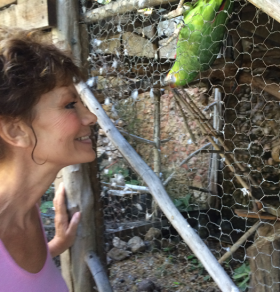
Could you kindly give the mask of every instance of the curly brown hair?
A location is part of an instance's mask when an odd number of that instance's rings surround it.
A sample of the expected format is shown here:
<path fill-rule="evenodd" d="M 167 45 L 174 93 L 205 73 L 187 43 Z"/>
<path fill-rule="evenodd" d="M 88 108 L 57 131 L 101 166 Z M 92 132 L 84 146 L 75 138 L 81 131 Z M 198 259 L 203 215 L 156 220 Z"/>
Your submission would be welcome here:
<path fill-rule="evenodd" d="M 0 117 L 9 118 L 19 118 L 31 123 L 33 116 L 32 110 L 43 94 L 49 92 L 57 86 L 63 86 L 70 85 L 73 81 L 78 82 L 84 79 L 80 70 L 75 64 L 69 53 L 61 50 L 54 45 L 42 40 L 42 33 L 38 31 L 12 29 L 5 27 L 0 27 Z M 4 152 L 4 146 L 3 141 L 0 136 L 0 159 Z"/>

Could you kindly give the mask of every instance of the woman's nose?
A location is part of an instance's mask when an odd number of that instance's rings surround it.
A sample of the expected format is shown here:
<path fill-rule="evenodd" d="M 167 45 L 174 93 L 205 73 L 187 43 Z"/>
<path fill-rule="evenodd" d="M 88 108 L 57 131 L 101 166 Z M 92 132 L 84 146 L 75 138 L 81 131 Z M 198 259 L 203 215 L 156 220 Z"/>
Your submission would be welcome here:
<path fill-rule="evenodd" d="M 82 119 L 82 124 L 88 126 L 88 125 L 92 125 L 96 123 L 97 122 L 97 118 L 95 114 L 91 113 L 84 105 L 82 105 L 83 109 L 82 110 L 81 121 Z"/>

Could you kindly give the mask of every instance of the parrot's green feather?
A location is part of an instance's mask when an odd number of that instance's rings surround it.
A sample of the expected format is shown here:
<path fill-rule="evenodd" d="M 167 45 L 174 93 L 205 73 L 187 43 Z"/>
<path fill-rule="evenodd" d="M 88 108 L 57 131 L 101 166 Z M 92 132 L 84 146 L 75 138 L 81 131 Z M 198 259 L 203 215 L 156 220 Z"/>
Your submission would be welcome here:
<path fill-rule="evenodd" d="M 226 29 L 226 24 L 233 7 L 233 0 L 199 0 L 192 9 L 187 11 L 184 15 L 184 26 L 181 30 L 178 38 L 176 54 L 176 60 L 168 75 L 174 75 L 176 80 L 173 86 L 183 86 L 192 81 L 193 81 L 199 72 L 208 69 L 217 57 Z"/>

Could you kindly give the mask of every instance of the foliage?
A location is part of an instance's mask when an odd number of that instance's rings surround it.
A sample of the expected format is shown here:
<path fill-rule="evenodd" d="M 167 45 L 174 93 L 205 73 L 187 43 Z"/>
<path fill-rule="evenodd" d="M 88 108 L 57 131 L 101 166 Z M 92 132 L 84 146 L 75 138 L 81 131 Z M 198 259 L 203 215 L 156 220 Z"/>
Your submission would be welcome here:
<path fill-rule="evenodd" d="M 135 185 L 139 185 L 139 181 L 137 180 L 132 180 L 134 179 L 130 180 L 127 180 L 126 183 L 128 184 Z"/>
<path fill-rule="evenodd" d="M 114 165 L 109 168 L 107 172 L 103 174 L 106 177 L 110 179 L 115 176 L 114 175 L 114 174 L 118 174 L 119 173 L 123 175 L 124 177 L 125 178 L 129 176 L 129 170 L 127 168 L 123 168 L 123 167 L 116 165 Z"/>
<path fill-rule="evenodd" d="M 188 256 L 187 258 L 190 264 L 190 266 L 188 270 L 189 271 L 191 271 L 198 270 L 198 274 L 203 274 L 205 272 L 205 268 L 204 267 L 201 263 L 196 257 L 196 256 L 192 254 L 193 255 Z"/>
<path fill-rule="evenodd" d="M 110 179 L 114 177 L 115 174 L 122 174 L 125 180 L 126 185 L 127 184 L 138 185 L 141 183 L 138 180 L 134 179 L 131 178 L 130 171 L 127 167 L 118 165 L 113 165 L 107 170 L 106 174 L 104 171 L 101 178 L 108 181 L 110 181 Z"/>
<path fill-rule="evenodd" d="M 46 201 L 42 203 L 40 207 L 40 211 L 43 213 L 47 213 L 48 209 L 53 208 L 53 201 Z"/>
<path fill-rule="evenodd" d="M 239 267 L 234 270 L 234 272 L 233 279 L 235 280 L 238 287 L 239 287 L 240 291 L 246 291 L 247 288 L 249 283 L 250 277 L 251 272 L 249 264 L 244 263 Z"/>
<path fill-rule="evenodd" d="M 180 212 L 186 212 L 190 211 L 190 201 L 191 195 L 189 194 L 188 193 L 185 197 L 179 198 L 174 199 L 173 202 L 174 204 Z"/>
<path fill-rule="evenodd" d="M 191 254 L 193 255 L 189 255 L 187 258 L 190 265 L 189 266 L 188 271 L 192 272 L 193 271 L 198 271 L 196 272 L 200 275 L 204 275 L 203 274 L 207 273 L 204 267 L 201 262 L 197 259 L 195 255 Z M 208 281 L 211 280 L 211 276 L 207 274 L 203 278 L 204 281 Z"/>
<path fill-rule="evenodd" d="M 54 193 L 54 187 L 52 186 L 51 185 L 45 193 L 46 195 L 50 195 Z"/>
<path fill-rule="evenodd" d="M 158 267 L 157 268 L 156 273 L 157 277 L 162 277 L 168 274 L 170 274 L 170 265 L 174 265 L 174 257 L 172 255 L 168 255 L 170 256 L 166 257 L 162 265 Z"/>
<path fill-rule="evenodd" d="M 53 183 L 47 190 L 44 195 L 43 198 L 44 201 L 52 201 L 54 197 L 54 188 Z"/>

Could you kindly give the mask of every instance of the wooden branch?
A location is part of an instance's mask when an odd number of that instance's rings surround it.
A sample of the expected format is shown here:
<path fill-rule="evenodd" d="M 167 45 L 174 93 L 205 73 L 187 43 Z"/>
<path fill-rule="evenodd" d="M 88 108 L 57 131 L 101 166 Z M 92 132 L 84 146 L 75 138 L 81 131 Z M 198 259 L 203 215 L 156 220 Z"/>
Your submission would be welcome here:
<path fill-rule="evenodd" d="M 177 9 L 170 12 L 164 15 L 163 14 L 163 18 L 168 19 L 170 19 L 183 15 L 183 14 L 186 10 L 186 9 L 182 7 L 180 8 L 178 7 Z"/>
<path fill-rule="evenodd" d="M 259 88 L 261 90 L 265 91 L 270 94 L 277 98 L 279 101 L 280 99 L 280 89 L 279 85 L 274 82 L 268 80 L 263 77 L 254 77 L 249 73 L 242 72 L 239 77 L 239 84 L 246 83 L 252 86 L 253 87 Z"/>
<path fill-rule="evenodd" d="M 247 0 L 250 2 L 255 6 L 273 18 L 278 22 L 280 22 L 280 12 L 279 1 L 277 0 Z"/>
<path fill-rule="evenodd" d="M 192 158 L 198 154 L 203 150 L 211 146 L 211 143 L 207 143 L 207 144 L 203 146 L 199 149 L 195 151 L 191 154 L 185 159 L 183 160 L 177 168 L 177 169 L 183 165 L 184 164 L 185 164 Z M 170 175 L 163 183 L 164 186 L 166 186 L 173 177 L 175 175 L 176 171 L 176 168 Z"/>
<path fill-rule="evenodd" d="M 178 3 L 177 9 L 180 8 L 178 9 L 182 8 L 185 1 L 186 0 L 180 0 L 179 5 Z"/>
<path fill-rule="evenodd" d="M 160 142 L 160 122 L 161 118 L 160 116 L 161 110 L 160 106 L 161 98 L 161 90 L 153 90 L 154 100 L 154 131 L 153 136 L 155 144 L 156 145 L 153 150 L 154 164 L 154 171 L 157 176 L 160 177 L 161 169 L 161 163 Z M 152 198 L 152 215 L 153 221 L 157 218 L 159 217 L 159 209 L 157 204 L 154 198 Z M 158 48 L 158 45 L 153 47 L 156 48 L 154 49 Z"/>
<path fill-rule="evenodd" d="M 118 185 L 114 186 L 114 188 L 127 189 L 135 191 L 138 193 L 150 193 L 150 191 L 147 187 L 143 186 L 132 185 L 130 184 L 125 184 L 125 186 L 122 186 Z M 111 187 L 111 184 L 109 183 L 101 182 L 102 185 L 106 186 Z"/>
<path fill-rule="evenodd" d="M 101 7 L 88 11 L 84 14 L 83 19 L 86 23 L 94 23 L 107 18 L 110 17 L 117 15 L 135 11 L 145 8 L 149 8 L 160 5 L 173 3 L 179 1 L 177 0 L 146 0 L 142 1 L 128 0 L 119 0 L 110 3 Z"/>
<path fill-rule="evenodd" d="M 211 193 L 215 195 L 208 198 L 209 206 L 214 208 L 217 209 L 219 208 L 218 201 L 219 203 L 218 196 L 218 182 L 219 160 L 218 162 L 219 155 L 214 153 L 211 156 L 209 168 L 209 178 L 210 184 L 209 188 L 211 192 Z M 218 133 L 220 133 L 221 127 L 221 117 L 222 113 L 221 102 L 221 93 L 219 89 L 218 88 L 214 88 L 213 92 L 216 103 L 213 114 L 213 126 L 214 130 Z M 219 146 L 219 143 L 218 139 L 214 139 L 214 140 Z"/>
<path fill-rule="evenodd" d="M 188 101 L 185 100 L 181 95 L 177 89 L 173 89 L 174 96 L 178 101 L 178 102 L 183 104 L 188 111 L 198 123 L 202 129 L 202 133 L 207 134 L 209 134 L 216 138 L 217 137 L 217 133 L 212 127 L 212 130 L 208 123 L 204 123 L 207 121 L 206 117 L 202 114 L 195 104 L 189 97 L 186 92 L 185 93 L 183 89 L 184 94 L 188 97 Z"/>
<path fill-rule="evenodd" d="M 143 143 L 151 145 L 155 147 L 156 147 L 156 143 L 153 141 L 148 140 L 137 136 L 126 132 L 122 130 L 119 129 L 119 132 L 126 136 L 130 137 L 135 140 Z"/>
<path fill-rule="evenodd" d="M 0 8 L 4 7 L 8 5 L 14 4 L 18 1 L 16 0 L 0 0 Z"/>
<path fill-rule="evenodd" d="M 119 196 L 122 197 L 126 195 L 140 194 L 137 192 L 132 191 L 118 190 L 110 190 L 109 189 L 108 194 L 115 196 Z"/>
<path fill-rule="evenodd" d="M 140 157 L 131 146 L 117 130 L 114 125 L 101 106 L 87 87 L 85 83 L 80 82 L 79 84 L 76 84 L 76 88 L 82 99 L 92 113 L 93 112 L 97 117 L 99 124 L 107 135 L 107 136 L 128 162 L 131 166 L 142 178 L 147 185 L 157 203 L 168 219 L 180 235 L 204 266 L 205 268 L 223 292 L 235 292 L 239 291 L 233 282 L 224 270 L 218 263 L 216 259 L 201 239 L 196 233 L 174 205 L 169 196 L 166 192 L 160 180 L 150 168 Z"/>
<path fill-rule="evenodd" d="M 159 90 L 154 90 L 154 137 L 154 141 L 155 145 L 154 150 L 154 171 L 159 177 L 161 170 L 161 165 L 160 146 L 160 107 L 161 95 L 161 91 Z"/>
<path fill-rule="evenodd" d="M 241 237 L 240 238 L 235 244 L 233 244 L 229 251 L 224 254 L 218 261 L 221 264 L 229 257 L 245 242 L 259 227 L 261 223 L 262 222 L 258 221 Z"/>
<path fill-rule="evenodd" d="M 160 141 L 161 143 L 162 144 L 170 141 L 171 140 L 171 136 L 170 138 L 164 139 Z"/>
<path fill-rule="evenodd" d="M 156 23 L 152 25 L 152 38 L 154 41 L 153 40 L 152 44 L 154 51 L 154 57 L 156 61 L 159 60 L 159 49 L 158 32 L 158 23 Z"/>
<path fill-rule="evenodd" d="M 116 188 L 125 190 L 129 189 L 133 190 L 137 193 L 151 193 L 149 189 L 150 188 L 148 188 L 144 186 L 139 186 L 127 184 L 124 186 L 117 185 L 113 187 Z M 210 191 L 206 189 L 196 187 L 192 186 L 186 186 L 190 189 L 191 189 L 203 192 L 210 193 Z M 102 185 L 106 186 L 111 187 L 111 184 L 109 183 L 101 182 Z M 203 150 L 200 151 L 203 152 Z"/>
<path fill-rule="evenodd" d="M 217 154 L 224 153 L 224 151 L 220 150 L 201 150 L 201 153 L 213 153 Z"/>
<path fill-rule="evenodd" d="M 169 19 L 175 18 L 175 17 L 183 15 L 185 11 L 190 10 L 191 8 L 190 4 L 189 6 L 184 6 L 184 4 L 185 0 L 180 0 L 180 1 L 176 9 L 177 10 L 174 10 L 163 16 L 164 18 Z"/>
<path fill-rule="evenodd" d="M 224 143 L 223 144 L 223 140 L 216 136 L 214 132 L 214 135 L 213 135 L 214 129 L 208 124 L 201 121 L 201 119 L 205 121 L 204 116 L 196 105 L 192 102 L 190 98 L 188 97 L 192 106 L 183 98 L 179 94 L 178 90 L 174 89 L 173 90 L 174 94 L 176 98 L 180 101 L 198 122 L 198 124 L 202 132 L 206 134 L 210 131 L 211 135 L 208 135 L 208 139 L 216 150 L 221 151 L 220 147 L 216 143 L 211 136 L 212 135 L 216 138 L 218 138 L 219 141 L 226 151 L 228 151 L 228 149 Z M 257 209 L 256 204 L 252 195 L 251 190 L 249 186 L 240 175 L 237 174 L 234 167 L 233 167 L 232 163 L 225 154 L 221 153 L 220 155 L 224 160 L 225 163 L 234 174 L 237 180 L 242 186 L 244 188 L 245 188 L 249 196 L 253 199 L 252 204 L 253 202 L 253 209 L 255 210 Z M 242 170 L 243 169 L 245 168 L 238 163 L 235 164 Z M 235 162 L 235 159 L 233 155 L 228 155 L 234 160 Z M 248 176 L 252 182 L 254 182 L 253 178 L 250 176 Z M 184 93 L 188 96 L 186 92 Z"/>
<path fill-rule="evenodd" d="M 191 186 L 186 186 L 190 189 L 195 190 L 206 193 L 210 193 L 212 192 L 207 189 L 197 187 Z"/>
<path fill-rule="evenodd" d="M 196 138 L 195 137 L 190 127 L 189 127 L 186 115 L 183 110 L 180 103 L 179 102 L 175 97 L 175 101 L 180 111 L 181 115 L 183 118 L 184 124 L 187 130 L 187 131 L 190 135 L 191 139 L 194 144 L 197 144 Z"/>
<path fill-rule="evenodd" d="M 96 284 L 98 292 L 113 292 L 113 290 L 110 283 L 106 273 L 103 267 L 99 258 L 94 251 L 89 251 L 85 256 L 85 260 L 89 269 L 90 269 L 92 275 Z"/>
<path fill-rule="evenodd" d="M 181 99 L 179 100 L 192 111 L 195 118 L 198 116 L 199 118 L 197 119 L 201 127 L 203 133 L 206 134 L 211 133 L 219 142 L 227 152 L 230 152 L 229 149 L 224 142 L 220 136 L 221 135 L 217 135 L 217 131 L 213 128 L 213 126 L 208 123 L 204 114 L 197 106 L 190 97 L 185 91 L 183 91 L 189 102 L 187 102 L 179 95 L 178 91 L 174 90 L 177 92 L 177 96 Z M 228 153 L 228 155 L 234 162 L 241 171 L 244 172 L 246 171 L 244 167 L 239 163 L 236 160 L 234 156 L 230 153 Z M 252 184 L 257 185 L 257 184 L 251 175 L 248 175 L 248 177 L 252 183 Z M 214 144 L 219 148 L 215 150 L 221 149 L 220 148 L 217 144 L 213 139 L 209 137 L 209 140 L 214 142 Z M 241 183 L 241 179 L 245 184 L 244 186 L 246 189 L 245 185 L 247 185 L 243 179 L 237 178 Z M 253 201 L 254 210 L 256 210 L 256 207 L 254 202 Z M 222 155 L 227 159 L 224 154 Z M 202 121 L 206 121 L 205 123 Z"/>
<path fill-rule="evenodd" d="M 223 101 L 214 101 L 214 102 L 205 107 L 205 108 L 202 110 L 206 112 L 207 111 L 212 107 L 218 104 L 223 104 Z"/>
<path fill-rule="evenodd" d="M 180 32 L 184 25 L 182 24 L 180 24 L 174 31 L 172 35 L 170 36 L 166 42 L 161 45 L 161 48 L 166 46 L 170 44 L 174 39 L 178 38 Z"/>
<path fill-rule="evenodd" d="M 280 218 L 277 216 L 271 215 L 270 213 L 259 211 L 255 212 L 249 211 L 251 210 L 239 209 L 235 209 L 234 211 L 239 217 L 248 218 L 255 218 L 261 220 L 265 220 L 280 221 Z"/>

